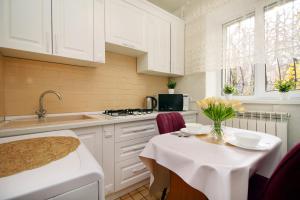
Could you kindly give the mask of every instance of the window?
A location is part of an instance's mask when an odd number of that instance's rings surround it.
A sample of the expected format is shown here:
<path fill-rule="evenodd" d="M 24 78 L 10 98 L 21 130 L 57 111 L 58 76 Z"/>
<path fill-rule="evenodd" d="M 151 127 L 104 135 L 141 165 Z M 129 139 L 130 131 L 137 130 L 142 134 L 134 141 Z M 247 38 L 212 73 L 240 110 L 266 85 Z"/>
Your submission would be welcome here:
<path fill-rule="evenodd" d="M 237 19 L 232 22 L 228 23 L 223 26 L 223 71 L 222 75 L 223 81 L 222 80 L 223 85 L 228 84 L 235 86 L 237 90 L 237 95 L 242 96 L 247 96 L 254 95 L 254 61 L 253 63 L 254 55 L 254 43 L 255 21 L 254 15 L 253 14 L 243 18 Z"/>
<path fill-rule="evenodd" d="M 290 79 L 294 79 L 297 83 L 296 89 L 300 89 L 300 64 L 298 60 L 300 57 L 300 0 L 293 0 L 283 3 L 276 3 L 265 8 L 265 58 L 266 62 L 265 71 L 265 79 L 266 77 L 265 85 L 266 91 L 274 91 L 274 84 L 276 80 Z"/>

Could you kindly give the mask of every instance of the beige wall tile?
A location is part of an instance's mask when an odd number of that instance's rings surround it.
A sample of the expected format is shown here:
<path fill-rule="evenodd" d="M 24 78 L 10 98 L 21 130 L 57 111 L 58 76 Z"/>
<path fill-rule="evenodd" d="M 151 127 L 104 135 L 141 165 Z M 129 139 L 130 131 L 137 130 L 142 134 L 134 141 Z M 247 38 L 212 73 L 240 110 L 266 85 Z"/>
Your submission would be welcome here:
<path fill-rule="evenodd" d="M 36 61 L 8 57 L 4 57 L 5 74 L 4 78 L 5 86 L 5 110 L 7 115 L 20 115 L 33 114 L 37 108 L 39 95 L 44 91 L 49 89 L 53 89 L 62 93 L 63 97 L 63 101 L 59 102 L 53 94 L 46 97 L 46 107 L 49 113 L 77 112 L 102 110 L 110 108 L 143 107 L 144 101 L 144 97 L 148 95 L 153 95 L 160 92 L 166 92 L 167 77 L 164 77 L 136 74 L 136 58 L 128 56 L 107 52 L 106 63 L 97 67 L 83 67 L 61 64 Z"/>

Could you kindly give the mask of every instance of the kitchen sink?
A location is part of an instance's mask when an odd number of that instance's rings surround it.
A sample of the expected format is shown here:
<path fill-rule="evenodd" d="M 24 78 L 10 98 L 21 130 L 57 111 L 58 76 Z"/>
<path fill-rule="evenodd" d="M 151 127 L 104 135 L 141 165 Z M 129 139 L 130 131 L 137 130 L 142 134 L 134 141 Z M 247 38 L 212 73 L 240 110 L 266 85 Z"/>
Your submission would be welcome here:
<path fill-rule="evenodd" d="M 6 121 L 0 125 L 0 128 L 4 129 L 9 128 L 18 128 L 35 126 L 50 125 L 57 124 L 61 124 L 75 122 L 91 120 L 102 120 L 98 117 L 95 117 L 87 115 L 66 115 L 62 116 L 50 116 L 42 119 L 34 118 L 29 118 L 16 120 Z M 103 121 L 107 119 L 103 117 Z"/>

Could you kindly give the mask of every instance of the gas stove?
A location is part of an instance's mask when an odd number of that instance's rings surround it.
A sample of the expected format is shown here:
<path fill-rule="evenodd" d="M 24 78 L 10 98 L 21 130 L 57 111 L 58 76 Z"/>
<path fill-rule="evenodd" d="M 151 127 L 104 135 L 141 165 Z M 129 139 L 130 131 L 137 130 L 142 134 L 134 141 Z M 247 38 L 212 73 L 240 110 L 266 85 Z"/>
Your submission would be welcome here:
<path fill-rule="evenodd" d="M 126 116 L 131 116 L 144 115 L 153 113 L 153 109 L 142 109 L 136 108 L 138 109 L 127 109 L 111 110 L 105 110 L 103 113 L 103 114 L 115 117 Z"/>

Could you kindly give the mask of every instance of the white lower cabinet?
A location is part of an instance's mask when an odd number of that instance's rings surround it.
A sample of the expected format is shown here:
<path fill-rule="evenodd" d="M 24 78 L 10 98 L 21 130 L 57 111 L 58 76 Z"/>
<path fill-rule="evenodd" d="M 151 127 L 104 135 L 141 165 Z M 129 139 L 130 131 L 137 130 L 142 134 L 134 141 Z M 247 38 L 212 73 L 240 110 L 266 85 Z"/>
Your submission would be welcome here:
<path fill-rule="evenodd" d="M 126 141 L 131 140 L 133 140 L 137 138 L 145 137 L 150 135 L 154 135 L 158 133 L 156 122 L 155 120 L 146 120 L 144 121 L 131 122 L 127 123 L 116 124 L 115 131 L 115 137 L 116 142 Z"/>
<path fill-rule="evenodd" d="M 102 165 L 105 177 L 104 179 L 105 185 L 105 196 L 114 192 L 114 169 L 115 163 L 114 154 L 115 146 L 115 142 L 114 125 L 105 125 L 107 126 L 103 126 L 103 165 Z"/>
<path fill-rule="evenodd" d="M 99 163 L 101 166 L 102 164 L 102 131 L 101 126 L 97 126 L 93 127 L 90 127 L 73 129 L 73 130 L 79 138 L 82 143 L 83 141 L 83 143 L 92 154 Z"/>
<path fill-rule="evenodd" d="M 115 144 L 115 161 L 117 162 L 126 160 L 132 158 L 138 157 L 148 142 L 154 135 L 150 135 L 150 136 L 145 137 L 118 143 Z"/>
<path fill-rule="evenodd" d="M 120 162 L 116 163 L 115 170 L 115 190 L 118 191 L 130 186 L 134 184 L 144 180 L 150 176 L 150 172 L 146 169 L 146 166 L 142 163 L 138 157 L 137 155 L 136 157 Z"/>
<path fill-rule="evenodd" d="M 73 129 L 81 141 L 86 146 L 102 167 L 104 172 L 105 192 L 106 196 L 118 194 L 119 191 L 129 187 L 150 177 L 150 173 L 138 157 L 150 139 L 156 135 L 159 135 L 155 119 L 150 119 L 148 120 L 137 121 L 131 122 L 121 123 L 99 126 L 90 127 Z M 185 114 L 183 116 L 186 122 L 196 122 L 196 114 Z"/>

